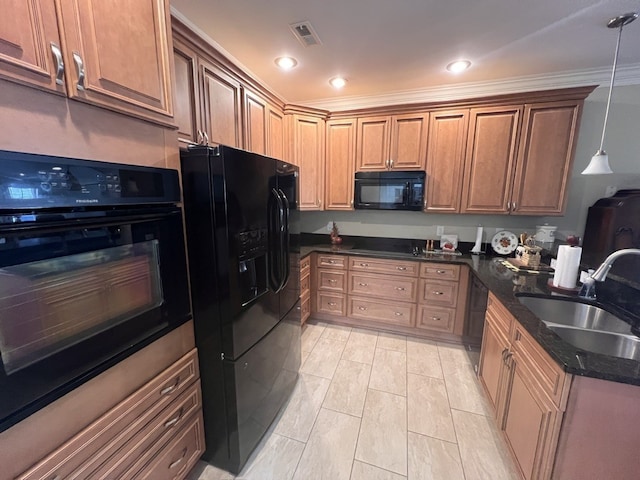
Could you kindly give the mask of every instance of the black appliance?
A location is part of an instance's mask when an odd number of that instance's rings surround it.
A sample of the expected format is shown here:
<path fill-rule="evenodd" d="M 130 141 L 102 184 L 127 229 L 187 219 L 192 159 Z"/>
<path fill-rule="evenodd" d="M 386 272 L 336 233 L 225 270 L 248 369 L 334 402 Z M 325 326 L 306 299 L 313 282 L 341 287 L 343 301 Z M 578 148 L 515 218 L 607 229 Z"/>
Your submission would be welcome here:
<path fill-rule="evenodd" d="M 225 146 L 213 147 L 193 147 L 181 153 L 184 200 L 196 342 L 198 347 L 203 400 L 206 446 L 204 460 L 235 473 L 239 472 L 294 388 L 300 364 L 299 254 L 298 168 L 284 162 Z"/>
<path fill-rule="evenodd" d="M 640 248 L 640 189 L 619 190 L 613 197 L 599 199 L 589 209 L 583 238 L 582 253 L 582 263 L 595 268 L 610 254 L 617 250 L 627 248 Z M 623 277 L 635 282 L 640 282 L 640 257 L 632 255 L 614 263 L 610 273 Z"/>
<path fill-rule="evenodd" d="M 424 171 L 391 171 L 387 172 L 359 172 L 355 173 L 354 209 L 395 210 L 401 210 L 418 211 L 422 210 L 425 196 L 425 180 L 426 176 Z"/>
<path fill-rule="evenodd" d="M 11 152 L 0 151 L 0 358 L 0 431 L 8 428 L 190 319 L 187 269 L 181 211 L 175 204 L 179 199 L 178 171 Z"/>

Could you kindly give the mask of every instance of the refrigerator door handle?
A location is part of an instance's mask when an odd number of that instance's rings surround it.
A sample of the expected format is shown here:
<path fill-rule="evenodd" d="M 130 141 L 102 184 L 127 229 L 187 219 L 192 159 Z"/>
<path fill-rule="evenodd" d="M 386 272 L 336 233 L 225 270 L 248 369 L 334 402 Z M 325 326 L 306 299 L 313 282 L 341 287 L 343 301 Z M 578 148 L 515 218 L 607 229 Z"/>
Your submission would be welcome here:
<path fill-rule="evenodd" d="M 290 207 L 289 202 L 284 192 L 279 189 L 279 193 L 282 200 L 284 217 L 282 237 L 282 259 L 284 270 L 284 277 L 282 285 L 283 289 L 288 282 L 290 274 L 290 249 L 289 226 L 289 217 Z"/>
<path fill-rule="evenodd" d="M 281 205 L 281 200 L 277 191 L 272 188 L 268 207 L 269 249 L 269 279 L 272 290 L 277 293 L 281 288 L 282 281 L 281 274 L 282 264 L 281 266 L 280 249 L 281 249 L 280 242 L 281 237 L 280 228 L 281 223 L 280 220 L 282 210 Z"/>

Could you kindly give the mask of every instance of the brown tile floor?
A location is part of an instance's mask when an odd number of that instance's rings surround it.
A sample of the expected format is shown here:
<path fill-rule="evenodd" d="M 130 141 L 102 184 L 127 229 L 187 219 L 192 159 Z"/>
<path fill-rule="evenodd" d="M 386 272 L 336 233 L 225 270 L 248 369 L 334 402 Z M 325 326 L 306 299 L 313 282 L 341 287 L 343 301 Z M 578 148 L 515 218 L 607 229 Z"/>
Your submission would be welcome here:
<path fill-rule="evenodd" d="M 241 473 L 237 477 L 200 462 L 187 480 L 342 480 L 418 480 L 422 479 L 465 480 L 503 480 L 518 479 L 514 467 L 498 434 L 473 369 L 478 354 L 466 351 L 463 347 L 386 333 L 317 323 L 304 326 L 302 342 L 302 365 L 299 381 L 290 400 Z"/>

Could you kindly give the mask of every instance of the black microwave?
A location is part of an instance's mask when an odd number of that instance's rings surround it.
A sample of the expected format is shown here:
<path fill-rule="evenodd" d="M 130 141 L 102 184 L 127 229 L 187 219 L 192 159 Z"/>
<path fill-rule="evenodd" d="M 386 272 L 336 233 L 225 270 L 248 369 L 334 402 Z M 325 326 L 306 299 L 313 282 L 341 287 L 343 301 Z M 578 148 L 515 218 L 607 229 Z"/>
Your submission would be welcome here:
<path fill-rule="evenodd" d="M 354 203 L 354 209 L 402 210 L 417 211 L 422 210 L 424 201 L 426 176 L 424 171 L 390 171 L 388 172 L 359 172 L 355 174 Z"/>

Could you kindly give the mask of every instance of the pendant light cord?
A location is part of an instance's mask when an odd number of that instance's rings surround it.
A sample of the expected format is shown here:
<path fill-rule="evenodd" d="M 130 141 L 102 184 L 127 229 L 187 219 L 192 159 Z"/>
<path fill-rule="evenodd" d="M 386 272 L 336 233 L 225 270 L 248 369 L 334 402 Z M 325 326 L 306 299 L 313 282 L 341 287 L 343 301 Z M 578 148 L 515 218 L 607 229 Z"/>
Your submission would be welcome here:
<path fill-rule="evenodd" d="M 624 24 L 620 24 L 619 31 L 616 47 L 611 78 L 610 85 L 606 107 L 603 129 L 599 151 L 600 152 L 604 153 L 603 150 L 604 142 L 610 107 L 614 84 L 616 70 L 620 44 L 621 40 L 622 31 Z"/>

